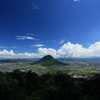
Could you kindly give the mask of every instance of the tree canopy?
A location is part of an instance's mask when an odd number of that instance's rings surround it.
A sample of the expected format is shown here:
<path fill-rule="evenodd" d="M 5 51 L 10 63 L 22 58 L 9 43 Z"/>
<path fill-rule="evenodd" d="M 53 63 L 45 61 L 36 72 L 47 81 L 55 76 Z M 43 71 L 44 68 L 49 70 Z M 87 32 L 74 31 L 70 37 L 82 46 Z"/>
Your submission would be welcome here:
<path fill-rule="evenodd" d="M 13 72 L 8 72 L 4 73 L 0 72 L 0 100 L 100 100 L 100 75 L 97 75 L 92 77 L 88 79 L 77 79 L 73 78 L 69 75 L 60 71 L 54 74 L 47 73 L 40 76 L 30 70 L 27 72 L 22 72 L 18 70 L 14 70 Z"/>

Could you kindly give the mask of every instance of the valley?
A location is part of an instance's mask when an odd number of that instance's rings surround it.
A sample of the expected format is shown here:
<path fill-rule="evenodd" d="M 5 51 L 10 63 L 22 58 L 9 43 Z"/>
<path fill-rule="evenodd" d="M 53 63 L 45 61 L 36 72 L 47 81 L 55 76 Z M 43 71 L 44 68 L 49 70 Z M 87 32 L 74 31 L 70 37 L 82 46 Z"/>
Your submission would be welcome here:
<path fill-rule="evenodd" d="M 65 73 L 72 74 L 77 74 L 88 75 L 92 73 L 99 73 L 100 71 L 100 61 L 65 61 L 65 60 L 61 62 L 67 63 L 69 65 L 56 65 L 46 66 L 39 64 L 33 64 L 35 65 L 31 64 L 35 61 L 27 60 L 29 61 L 25 61 L 11 62 L 7 63 L 9 62 L 0 62 L 0 71 L 5 72 L 11 72 L 16 69 L 20 69 L 18 70 L 23 71 L 25 72 L 29 70 L 32 70 L 33 72 L 37 72 L 35 73 L 42 75 L 40 74 L 44 74 L 48 72 L 50 73 L 54 73 L 58 71 L 61 71 Z"/>

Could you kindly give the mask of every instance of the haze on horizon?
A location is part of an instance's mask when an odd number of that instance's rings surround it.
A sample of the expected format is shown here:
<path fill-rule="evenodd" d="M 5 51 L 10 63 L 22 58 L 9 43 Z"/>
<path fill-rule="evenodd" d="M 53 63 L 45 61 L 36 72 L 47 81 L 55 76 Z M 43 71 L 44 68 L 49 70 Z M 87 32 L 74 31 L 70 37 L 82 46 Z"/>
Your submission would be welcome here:
<path fill-rule="evenodd" d="M 56 58 L 63 57 L 76 57 L 80 58 L 95 57 L 100 57 L 100 0 L 61 0 L 63 1 L 57 0 L 23 0 L 1 0 L 0 3 L 0 58 L 40 58 L 46 55 L 51 55 Z"/>

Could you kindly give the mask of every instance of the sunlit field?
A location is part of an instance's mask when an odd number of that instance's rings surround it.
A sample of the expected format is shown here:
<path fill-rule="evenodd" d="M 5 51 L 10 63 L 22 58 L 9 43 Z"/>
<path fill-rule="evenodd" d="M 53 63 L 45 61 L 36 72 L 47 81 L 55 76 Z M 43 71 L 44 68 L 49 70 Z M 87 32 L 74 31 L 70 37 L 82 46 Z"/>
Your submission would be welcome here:
<path fill-rule="evenodd" d="M 100 61 L 62 61 L 67 63 L 70 65 L 59 65 L 47 66 L 43 66 L 38 64 L 32 65 L 33 61 L 28 61 L 26 62 L 13 62 L 15 63 L 11 62 L 7 63 L 8 62 L 1 62 L 0 65 L 0 71 L 5 72 L 10 72 L 16 69 L 20 69 L 19 70 L 24 72 L 30 70 L 37 73 L 38 74 L 43 74 L 48 72 L 50 73 L 54 73 L 58 71 L 61 71 L 65 73 L 72 74 L 80 74 L 87 75 L 93 73 L 99 73 L 100 71 Z"/>

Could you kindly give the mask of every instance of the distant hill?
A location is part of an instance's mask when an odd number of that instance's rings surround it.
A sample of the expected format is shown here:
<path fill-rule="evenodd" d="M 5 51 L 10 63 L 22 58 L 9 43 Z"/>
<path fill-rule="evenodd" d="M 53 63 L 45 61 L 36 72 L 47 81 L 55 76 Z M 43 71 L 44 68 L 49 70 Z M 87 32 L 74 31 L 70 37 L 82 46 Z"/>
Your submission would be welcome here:
<path fill-rule="evenodd" d="M 39 64 L 45 66 L 60 65 L 66 65 L 68 64 L 64 64 L 64 63 L 59 61 L 55 59 L 50 55 L 46 55 L 48 56 L 44 56 L 43 58 L 38 61 L 32 64 Z"/>
<path fill-rule="evenodd" d="M 3 59 L 1 60 L 0 61 L 0 62 L 5 63 L 11 63 L 24 62 L 28 62 L 28 60 L 24 59 Z"/>

